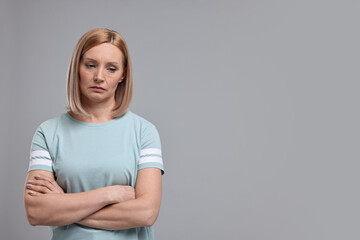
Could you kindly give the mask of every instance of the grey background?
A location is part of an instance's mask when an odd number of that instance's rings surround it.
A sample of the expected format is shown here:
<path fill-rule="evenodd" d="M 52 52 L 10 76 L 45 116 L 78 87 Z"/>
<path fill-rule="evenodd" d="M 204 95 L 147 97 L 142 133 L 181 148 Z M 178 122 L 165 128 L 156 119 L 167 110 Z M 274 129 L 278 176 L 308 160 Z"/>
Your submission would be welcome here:
<path fill-rule="evenodd" d="M 131 110 L 156 124 L 161 136 L 165 168 L 163 200 L 160 215 L 155 226 L 157 240 L 198 239 L 293 240 L 316 239 L 360 239 L 359 149 L 360 137 L 359 119 L 359 40 L 360 2 L 353 0 L 323 1 L 319 0 L 291 1 L 99 1 L 19 1 L 1 0 L 0 11 L 1 42 L 0 47 L 1 88 L 0 101 L 1 106 L 0 231 L 0 239 L 49 239 L 51 234 L 47 227 L 31 227 L 27 222 L 23 205 L 23 186 L 27 172 L 30 144 L 34 131 L 41 122 L 64 112 L 66 104 L 65 86 L 67 66 L 75 44 L 83 33 L 95 27 L 105 27 L 117 30 L 125 37 L 129 47 L 134 69 L 135 89 Z"/>

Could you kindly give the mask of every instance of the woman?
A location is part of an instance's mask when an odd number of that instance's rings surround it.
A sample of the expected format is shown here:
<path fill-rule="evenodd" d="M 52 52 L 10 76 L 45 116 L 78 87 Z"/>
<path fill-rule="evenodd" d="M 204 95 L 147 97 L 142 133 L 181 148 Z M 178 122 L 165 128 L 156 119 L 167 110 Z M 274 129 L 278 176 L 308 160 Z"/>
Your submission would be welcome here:
<path fill-rule="evenodd" d="M 29 169 L 24 192 L 25 207 L 29 223 L 34 226 L 39 225 L 52 226 L 53 240 L 88 239 L 153 239 L 153 225 L 159 213 L 162 192 L 161 179 L 163 172 L 160 137 L 155 126 L 147 120 L 128 110 L 132 96 L 132 70 L 127 45 L 119 33 L 105 29 L 93 29 L 83 35 L 77 44 L 71 59 L 68 72 L 67 89 L 68 112 L 42 123 L 35 132 L 31 147 Z"/>

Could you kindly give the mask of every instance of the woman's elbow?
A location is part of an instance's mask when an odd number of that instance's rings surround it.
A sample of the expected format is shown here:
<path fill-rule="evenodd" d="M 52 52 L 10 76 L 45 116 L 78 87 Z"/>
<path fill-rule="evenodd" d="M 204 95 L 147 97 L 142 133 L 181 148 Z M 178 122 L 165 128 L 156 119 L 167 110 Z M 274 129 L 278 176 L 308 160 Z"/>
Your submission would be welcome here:
<path fill-rule="evenodd" d="M 28 216 L 28 221 L 31 226 L 35 226 L 39 225 L 36 220 L 37 219 L 29 218 Z"/>
<path fill-rule="evenodd" d="M 35 226 L 39 225 L 39 221 L 33 213 L 31 209 L 27 208 L 26 210 L 26 214 L 27 218 L 28 221 L 31 226 Z"/>
<path fill-rule="evenodd" d="M 148 209 L 147 209 L 146 213 L 146 217 L 144 219 L 144 226 L 149 227 L 153 226 L 156 221 L 157 218 L 159 213 L 159 209 L 157 208 L 150 208 Z"/>
<path fill-rule="evenodd" d="M 52 220 L 54 220 L 48 215 L 44 214 L 42 210 L 29 208 L 26 211 L 27 219 L 30 225 L 33 226 L 55 226 Z"/>
<path fill-rule="evenodd" d="M 41 221 L 39 217 L 40 217 L 39 211 L 40 210 L 36 209 L 36 205 L 32 201 L 32 199 L 25 199 L 25 208 L 27 219 L 30 225 L 32 226 L 36 226 L 41 225 Z"/>

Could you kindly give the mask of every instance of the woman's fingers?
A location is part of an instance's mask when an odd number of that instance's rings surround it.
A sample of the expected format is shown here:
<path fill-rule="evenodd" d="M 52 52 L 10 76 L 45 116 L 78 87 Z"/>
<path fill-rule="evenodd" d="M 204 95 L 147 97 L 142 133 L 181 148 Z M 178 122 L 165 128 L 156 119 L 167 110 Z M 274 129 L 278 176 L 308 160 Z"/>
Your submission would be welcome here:
<path fill-rule="evenodd" d="M 56 188 L 49 183 L 49 182 L 42 180 L 29 180 L 27 183 L 27 187 L 32 187 L 33 185 L 36 189 L 35 190 L 42 188 L 44 188 L 42 192 L 46 193 L 53 192 L 55 189 Z"/>
<path fill-rule="evenodd" d="M 35 179 L 43 180 L 48 182 L 49 183 L 53 186 L 56 191 L 57 189 L 57 193 L 64 193 L 64 191 L 55 180 L 55 179 L 43 176 L 37 175 L 35 175 Z"/>
<path fill-rule="evenodd" d="M 45 194 L 47 193 L 51 193 L 51 191 L 48 187 L 40 185 L 36 185 L 27 183 L 26 186 L 26 188 L 30 190 L 29 192 L 29 194 L 31 194 L 30 192 L 35 192 Z"/>
<path fill-rule="evenodd" d="M 30 180 L 28 181 L 26 186 L 27 188 L 37 192 L 40 193 L 64 193 L 62 189 L 56 182 L 56 181 L 50 178 L 38 175 L 36 175 L 34 180 Z"/>
<path fill-rule="evenodd" d="M 50 178 L 45 176 L 35 175 L 35 179 L 40 180 L 42 180 L 50 184 L 51 184 L 52 189 L 54 193 L 64 193 L 63 189 L 61 188 L 53 178 Z"/>
<path fill-rule="evenodd" d="M 118 199 L 118 202 L 121 202 L 135 199 L 135 190 L 134 188 L 130 186 L 120 185 L 115 185 L 112 187 L 116 190 L 113 192 L 115 192 L 117 196 L 116 199 Z"/>
<path fill-rule="evenodd" d="M 42 193 L 36 192 L 32 190 L 30 190 L 29 189 L 28 194 L 33 196 L 42 195 Z"/>
<path fill-rule="evenodd" d="M 49 182 L 55 189 L 55 192 L 58 193 L 64 193 L 64 191 L 55 180 L 55 179 L 42 176 L 36 175 L 35 178 L 44 179 L 44 180 Z"/>

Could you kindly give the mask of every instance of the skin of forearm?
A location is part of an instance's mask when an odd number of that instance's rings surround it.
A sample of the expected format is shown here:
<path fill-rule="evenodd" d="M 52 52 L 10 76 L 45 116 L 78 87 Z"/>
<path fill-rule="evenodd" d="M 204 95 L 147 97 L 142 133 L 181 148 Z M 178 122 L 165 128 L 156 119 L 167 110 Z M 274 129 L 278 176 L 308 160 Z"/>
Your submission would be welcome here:
<path fill-rule="evenodd" d="M 71 224 L 79 221 L 85 217 L 90 215 L 109 204 L 117 203 L 109 193 L 108 189 L 104 188 L 99 188 L 91 191 L 79 193 L 57 194 L 45 194 L 37 196 L 25 195 L 25 204 L 27 216 L 30 224 L 34 226 L 36 225 L 57 226 L 61 226 Z"/>
<path fill-rule="evenodd" d="M 108 230 L 119 230 L 133 228 L 135 227 L 152 226 L 156 220 L 159 212 L 160 206 L 160 202 L 155 200 L 156 201 L 150 201 L 144 197 L 145 198 L 140 198 L 142 197 L 136 199 L 118 203 L 107 206 L 87 217 L 77 223 L 90 227 Z"/>

